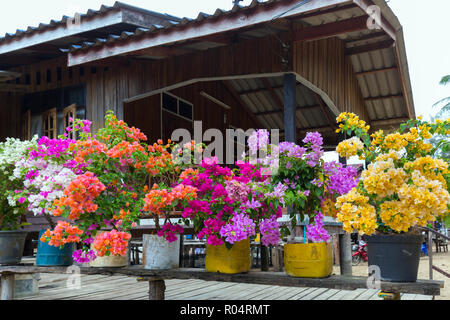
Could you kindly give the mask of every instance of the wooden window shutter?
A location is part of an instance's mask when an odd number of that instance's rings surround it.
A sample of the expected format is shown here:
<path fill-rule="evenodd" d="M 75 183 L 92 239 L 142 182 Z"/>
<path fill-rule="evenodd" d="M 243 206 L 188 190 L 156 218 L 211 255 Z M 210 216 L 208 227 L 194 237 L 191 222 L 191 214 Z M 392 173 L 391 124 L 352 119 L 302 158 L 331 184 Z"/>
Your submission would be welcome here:
<path fill-rule="evenodd" d="M 72 131 L 68 132 L 65 128 L 71 127 L 73 130 L 73 121 L 71 121 L 71 118 L 74 119 L 76 118 L 76 104 L 72 104 L 64 109 L 63 112 L 63 127 L 64 133 L 68 133 L 68 138 L 71 139 L 75 140 L 76 138 L 76 134 Z"/>
<path fill-rule="evenodd" d="M 57 126 L 56 121 L 57 123 L 57 116 L 56 118 L 57 112 L 57 110 L 58 109 L 54 108 L 42 114 L 43 125 L 42 128 L 43 136 L 47 136 L 51 139 L 56 139 L 57 137 Z"/>

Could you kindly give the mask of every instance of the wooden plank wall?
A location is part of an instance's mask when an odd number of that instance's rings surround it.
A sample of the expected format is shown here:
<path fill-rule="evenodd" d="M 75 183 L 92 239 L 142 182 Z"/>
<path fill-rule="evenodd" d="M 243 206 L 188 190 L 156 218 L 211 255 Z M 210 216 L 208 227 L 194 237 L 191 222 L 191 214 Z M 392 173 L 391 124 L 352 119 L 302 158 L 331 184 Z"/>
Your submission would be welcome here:
<path fill-rule="evenodd" d="M 16 94 L 12 93 L 0 93 L 0 142 L 4 142 L 7 137 L 13 137 L 20 138 L 21 132 L 20 112 L 21 100 L 21 95 Z"/>
<path fill-rule="evenodd" d="M 105 106 L 121 114 L 123 99 L 149 92 L 175 84 L 193 79 L 211 77 L 281 72 L 282 68 L 280 55 L 281 49 L 279 42 L 269 38 L 257 40 L 251 40 L 228 46 L 185 55 L 172 57 L 162 60 L 145 61 L 141 60 L 130 60 L 130 65 L 117 67 L 106 72 L 99 70 L 97 74 L 89 77 L 87 81 L 87 110 L 88 118 L 92 119 L 94 129 L 98 129 L 105 111 Z M 227 96 L 222 94 L 219 89 L 219 96 Z M 218 89 L 213 88 L 213 93 Z"/>
<path fill-rule="evenodd" d="M 330 38 L 322 40 L 303 42 L 305 41 L 294 42 L 293 47 L 294 52 L 293 67 L 295 72 L 325 92 L 335 104 L 337 108 L 341 111 L 353 112 L 359 115 L 364 120 L 368 121 L 368 115 L 365 107 L 365 103 L 349 57 L 346 57 L 344 51 L 344 44 L 339 38 Z"/>

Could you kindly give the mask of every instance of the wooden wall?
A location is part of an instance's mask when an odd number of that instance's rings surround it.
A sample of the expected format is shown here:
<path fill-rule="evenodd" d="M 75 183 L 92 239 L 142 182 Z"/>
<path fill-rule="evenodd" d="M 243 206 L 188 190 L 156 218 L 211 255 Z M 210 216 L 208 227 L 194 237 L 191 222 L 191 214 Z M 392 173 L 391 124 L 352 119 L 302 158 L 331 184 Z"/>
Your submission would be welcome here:
<path fill-rule="evenodd" d="M 353 112 L 357 114 L 364 120 L 368 121 L 368 115 L 365 107 L 365 103 L 349 57 L 345 56 L 344 51 L 345 49 L 343 41 L 337 38 L 330 38 L 322 40 L 303 42 L 294 42 L 293 49 L 293 67 L 295 72 L 325 92 L 335 104 L 339 111 Z"/>
<path fill-rule="evenodd" d="M 238 103 L 227 91 L 221 80 L 212 82 L 202 82 L 172 90 L 171 89 L 170 93 L 192 104 L 193 108 L 194 121 L 202 121 L 202 131 L 204 132 L 211 128 L 220 129 L 225 135 L 225 130 L 230 128 L 230 126 L 245 130 L 258 127 L 252 118 L 245 112 L 236 107 Z M 128 124 L 139 128 L 147 135 L 150 143 L 160 138 L 169 139 L 172 130 L 182 127 L 188 129 L 185 122 L 181 123 L 175 118 L 168 119 L 164 113 L 161 121 L 161 108 L 160 94 L 147 97 L 124 104 L 124 119 Z M 231 109 L 223 108 L 200 94 L 202 91 L 230 106 L 236 106 Z M 194 137 L 191 131 L 192 139 Z"/>
<path fill-rule="evenodd" d="M 0 142 L 4 142 L 7 137 L 11 137 L 20 138 L 21 134 L 20 112 L 21 102 L 21 96 L 17 94 L 11 93 L 0 93 Z"/>
<path fill-rule="evenodd" d="M 109 109 L 114 110 L 120 119 L 124 117 L 123 100 L 129 98 L 182 82 L 194 79 L 284 72 L 285 68 L 282 63 L 282 49 L 280 43 L 272 37 L 252 40 L 246 40 L 232 45 L 160 60 L 146 60 L 129 58 L 126 64 L 117 64 L 89 66 L 66 67 L 66 58 L 54 59 L 14 69 L 24 75 L 19 79 L 19 84 L 27 84 L 32 92 L 46 91 L 59 88 L 82 84 L 86 86 L 86 117 L 92 121 L 94 131 L 103 125 L 105 112 Z M 291 69 L 325 92 L 341 111 L 351 111 L 359 114 L 362 118 L 367 119 L 364 103 L 358 84 L 348 57 L 344 57 L 344 44 L 337 37 L 324 40 L 305 42 L 297 42 L 293 44 L 293 59 Z M 238 106 L 228 92 L 224 91 L 220 82 L 208 82 L 173 90 L 173 93 L 193 103 L 196 108 L 195 118 L 208 119 L 219 106 L 213 106 L 198 94 L 201 88 L 218 99 L 233 106 Z M 237 107 L 229 116 L 228 125 L 244 128 L 257 127 L 241 108 Z M 5 100 L 0 102 L 0 109 L 7 109 Z M 37 79 L 40 74 L 40 84 Z M 212 118 L 206 123 L 212 123 Z"/>

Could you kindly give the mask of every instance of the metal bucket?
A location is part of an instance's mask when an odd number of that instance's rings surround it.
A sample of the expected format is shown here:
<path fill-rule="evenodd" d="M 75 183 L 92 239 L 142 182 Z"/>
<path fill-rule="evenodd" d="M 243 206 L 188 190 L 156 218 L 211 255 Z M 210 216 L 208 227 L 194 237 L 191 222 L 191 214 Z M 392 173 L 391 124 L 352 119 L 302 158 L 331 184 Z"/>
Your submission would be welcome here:
<path fill-rule="evenodd" d="M 285 269 L 287 274 L 294 277 L 317 278 L 324 278 L 331 275 L 333 268 L 333 257 L 332 248 L 330 243 L 290 243 L 284 245 L 284 257 Z"/>
<path fill-rule="evenodd" d="M 415 282 L 417 279 L 420 257 L 421 245 L 423 241 L 422 235 L 408 234 L 392 234 L 388 235 L 377 235 L 367 236 L 363 238 L 367 244 L 368 262 L 369 266 L 378 266 L 380 273 L 380 280 L 395 282 Z"/>
<path fill-rule="evenodd" d="M 19 264 L 22 258 L 26 237 L 28 232 L 16 230 L 17 231 L 0 231 L 0 265 L 12 265 Z"/>
<path fill-rule="evenodd" d="M 46 230 L 41 230 L 39 234 L 38 243 L 37 253 L 36 258 L 36 266 L 69 266 L 73 264 L 73 259 L 72 257 L 74 249 L 74 243 L 66 244 L 63 248 L 51 246 L 47 243 L 40 241 L 40 239 L 45 231 Z"/>
<path fill-rule="evenodd" d="M 169 243 L 165 238 L 155 235 L 143 234 L 143 268 L 148 270 L 171 269 L 179 268 L 180 248 L 180 237 L 181 236 L 177 235 L 177 240 L 173 242 Z"/>
<path fill-rule="evenodd" d="M 206 251 L 205 266 L 206 271 L 211 272 L 217 272 L 227 274 L 231 274 L 246 273 L 250 271 L 251 264 L 250 245 L 249 239 L 246 239 L 234 244 L 231 249 L 228 249 L 225 244 L 218 246 L 207 245 Z"/>

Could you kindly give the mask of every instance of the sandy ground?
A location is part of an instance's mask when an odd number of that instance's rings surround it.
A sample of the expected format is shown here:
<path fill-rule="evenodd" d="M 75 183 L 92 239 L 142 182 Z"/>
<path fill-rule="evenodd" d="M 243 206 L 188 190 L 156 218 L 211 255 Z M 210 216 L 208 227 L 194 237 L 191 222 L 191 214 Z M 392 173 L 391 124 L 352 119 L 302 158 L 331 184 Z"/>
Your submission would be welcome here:
<path fill-rule="evenodd" d="M 449 274 L 450 272 L 450 252 L 441 252 L 439 253 L 433 252 L 433 264 Z M 442 274 L 434 270 L 433 271 L 433 280 L 439 280 L 445 282 L 444 286 L 441 290 L 441 295 L 434 298 L 437 300 L 450 300 L 450 278 L 448 278 Z M 419 270 L 418 279 L 429 279 L 429 258 L 426 256 L 420 258 Z M 352 267 L 353 275 L 358 276 L 368 276 L 368 264 L 363 262 L 358 265 Z M 333 270 L 335 274 L 340 274 L 339 266 L 334 266 L 334 270 Z"/>

